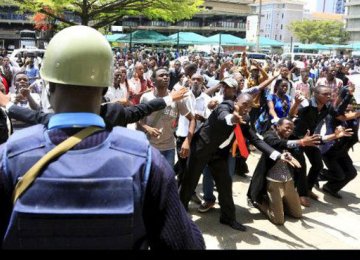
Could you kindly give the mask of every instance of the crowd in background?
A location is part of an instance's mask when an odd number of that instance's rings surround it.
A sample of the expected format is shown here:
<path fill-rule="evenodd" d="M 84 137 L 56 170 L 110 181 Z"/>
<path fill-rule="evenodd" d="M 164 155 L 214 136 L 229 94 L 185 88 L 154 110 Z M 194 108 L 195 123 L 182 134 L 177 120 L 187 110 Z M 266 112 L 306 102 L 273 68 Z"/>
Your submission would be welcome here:
<path fill-rule="evenodd" d="M 305 58 L 295 62 L 281 59 L 281 55 L 270 55 L 268 59 L 261 61 L 248 58 L 246 52 L 236 55 L 220 55 L 216 53 L 206 57 L 199 53 L 156 51 L 145 49 L 139 49 L 126 53 L 116 48 L 114 55 L 113 85 L 108 87 L 103 96 L 103 103 L 118 103 L 126 107 L 149 102 L 158 97 L 166 97 L 173 91 L 186 87 L 189 91 L 188 97 L 179 101 L 174 101 L 165 108 L 155 112 L 127 126 L 145 132 L 151 144 L 158 149 L 175 171 L 183 204 L 187 209 L 189 188 L 191 192 L 191 200 L 199 204 L 199 212 L 206 212 L 214 207 L 216 198 L 213 193 L 215 180 L 219 195 L 219 200 L 222 211 L 231 206 L 231 185 L 220 178 L 230 178 L 235 174 L 246 176 L 248 169 L 245 158 L 236 147 L 233 137 L 228 143 L 222 142 L 209 157 L 227 162 L 228 176 L 221 176 L 213 171 L 221 171 L 221 164 L 214 165 L 209 162 L 202 171 L 203 175 L 203 197 L 199 196 L 195 191 L 192 180 L 191 188 L 183 185 L 190 185 L 189 176 L 193 169 L 188 167 L 196 151 L 190 145 L 194 142 L 207 142 L 210 147 L 213 139 L 203 140 L 199 133 L 208 127 L 215 127 L 209 118 L 223 102 L 230 101 L 235 102 L 240 93 L 252 96 L 250 112 L 244 114 L 243 119 L 249 122 L 249 128 L 274 149 L 280 152 L 287 151 L 300 163 L 300 170 L 285 163 L 268 162 L 269 155 L 260 160 L 249 188 L 248 196 L 251 203 L 260 210 L 274 223 L 282 224 L 284 220 L 284 211 L 280 202 L 284 196 L 285 206 L 293 217 L 301 218 L 301 205 L 307 207 L 311 205 L 310 199 L 317 199 L 317 195 L 312 191 L 313 186 L 319 185 L 319 181 L 326 181 L 322 190 L 337 198 L 341 198 L 340 190 L 356 176 L 356 171 L 348 154 L 349 150 L 358 140 L 359 113 L 353 96 L 354 84 L 349 80 L 348 75 L 360 73 L 360 59 L 343 56 L 331 57 L 323 55 L 309 61 Z M 12 61 L 5 53 L 0 56 L 0 89 L 3 94 L 10 94 L 8 103 L 1 102 L 1 142 L 5 142 L 14 130 L 24 128 L 31 123 L 7 116 L 10 105 L 14 105 L 46 113 L 52 113 L 48 92 L 48 84 L 41 79 L 39 72 L 41 61 L 32 56 L 19 57 Z M 250 152 L 255 150 L 256 142 L 244 133 Z M 231 223 L 229 219 L 219 219 L 235 229 L 243 230 L 241 226 Z M 304 154 L 309 158 L 311 165 L 309 172 L 307 172 Z M 328 170 L 324 169 L 323 162 L 327 166 Z"/>

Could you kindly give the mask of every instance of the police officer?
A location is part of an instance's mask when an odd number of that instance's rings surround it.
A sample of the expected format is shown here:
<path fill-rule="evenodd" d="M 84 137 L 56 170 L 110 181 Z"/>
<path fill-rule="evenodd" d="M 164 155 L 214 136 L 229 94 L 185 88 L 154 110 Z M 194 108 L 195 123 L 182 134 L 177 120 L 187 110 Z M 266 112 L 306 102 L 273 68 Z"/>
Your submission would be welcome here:
<path fill-rule="evenodd" d="M 152 249 L 205 249 L 203 237 L 197 226 L 189 219 L 179 199 L 173 171 L 159 151 L 151 147 L 143 133 L 116 126 L 111 131 L 106 129 L 104 120 L 99 116 L 103 88 L 111 85 L 112 71 L 112 51 L 106 39 L 97 31 L 89 27 L 79 25 L 66 28 L 55 35 L 48 45 L 41 70 L 41 77 L 50 83 L 50 101 L 55 113 L 50 119 L 48 126 L 36 125 L 16 132 L 0 150 L 0 214 L 2 248 L 19 249 L 141 249 L 150 247 Z M 32 167 L 43 157 L 51 156 L 48 152 L 60 143 L 68 141 L 73 134 L 79 142 L 59 156 L 53 155 L 40 169 L 33 179 L 23 186 L 30 178 L 28 172 L 36 172 Z"/>

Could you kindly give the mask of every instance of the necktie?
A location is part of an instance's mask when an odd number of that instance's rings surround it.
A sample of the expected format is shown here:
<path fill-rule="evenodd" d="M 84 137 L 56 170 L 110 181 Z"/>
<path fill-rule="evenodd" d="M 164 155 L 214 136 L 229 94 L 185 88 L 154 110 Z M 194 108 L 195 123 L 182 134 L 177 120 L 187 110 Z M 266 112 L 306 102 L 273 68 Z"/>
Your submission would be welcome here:
<path fill-rule="evenodd" d="M 234 131 L 236 139 L 236 142 L 238 146 L 240 153 L 240 155 L 246 159 L 247 158 L 249 154 L 244 137 L 242 133 L 242 131 L 239 124 L 236 124 Z"/>

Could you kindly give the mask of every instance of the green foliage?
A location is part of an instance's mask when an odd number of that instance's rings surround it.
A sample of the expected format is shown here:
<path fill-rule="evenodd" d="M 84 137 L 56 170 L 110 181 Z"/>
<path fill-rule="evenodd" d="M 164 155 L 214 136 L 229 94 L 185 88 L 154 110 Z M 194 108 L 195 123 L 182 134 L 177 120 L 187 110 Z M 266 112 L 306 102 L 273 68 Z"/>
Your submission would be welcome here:
<path fill-rule="evenodd" d="M 296 21 L 292 22 L 288 28 L 302 43 L 309 43 L 332 44 L 343 44 L 350 38 L 344 27 L 344 23 L 337 21 L 325 21 L 307 20 L 302 21 Z"/>
<path fill-rule="evenodd" d="M 12 0 L 11 2 L 16 2 L 20 7 L 22 11 L 31 11 L 35 13 L 39 12 L 47 15 L 67 25 L 73 25 L 76 23 L 70 20 L 64 15 L 64 11 L 69 11 L 81 18 L 81 24 L 91 26 L 95 28 L 100 28 L 111 24 L 125 16 L 143 15 L 151 19 L 159 19 L 172 22 L 184 19 L 188 19 L 201 10 L 200 7 L 205 0 L 120 0 L 116 1 L 112 0 Z M 0 0 L 1 1 L 9 1 L 7 0 Z"/>

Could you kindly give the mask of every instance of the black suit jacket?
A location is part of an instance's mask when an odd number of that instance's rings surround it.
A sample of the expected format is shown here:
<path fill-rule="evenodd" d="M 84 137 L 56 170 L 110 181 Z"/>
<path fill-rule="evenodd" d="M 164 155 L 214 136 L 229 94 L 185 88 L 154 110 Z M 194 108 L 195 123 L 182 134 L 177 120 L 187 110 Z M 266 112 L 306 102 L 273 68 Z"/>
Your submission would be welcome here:
<path fill-rule="evenodd" d="M 234 129 L 234 126 L 231 126 L 226 123 L 225 117 L 230 114 L 234 113 L 234 102 L 230 100 L 226 100 L 219 105 L 211 114 L 202 127 L 197 132 L 194 137 L 197 141 L 196 148 L 197 151 L 202 150 L 206 151 L 206 153 L 212 154 L 216 152 L 218 148 L 230 135 Z M 274 150 L 257 136 L 254 130 L 252 130 L 249 123 L 240 125 L 245 139 L 246 139 L 261 151 L 268 155 L 270 155 Z M 230 142 L 229 146 L 223 149 L 229 151 L 228 149 L 232 142 Z"/>
<path fill-rule="evenodd" d="M 136 122 L 142 118 L 150 114 L 155 111 L 165 108 L 166 106 L 165 100 L 161 98 L 157 98 L 146 103 L 139 104 L 134 106 L 125 107 L 119 104 L 111 103 L 106 104 L 101 106 L 100 115 L 103 117 L 107 127 L 120 126 L 126 126 L 127 124 Z M 14 105 L 10 107 L 8 112 L 10 117 L 30 124 L 42 124 L 47 125 L 51 116 L 54 114 L 50 113 L 45 113 L 41 111 L 37 111 L 26 108 Z"/>

